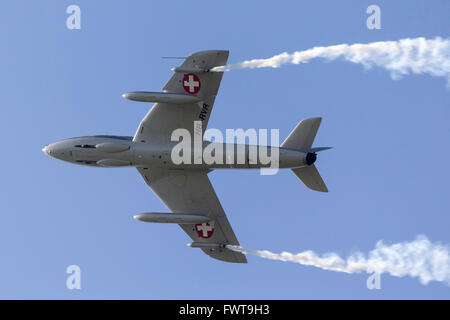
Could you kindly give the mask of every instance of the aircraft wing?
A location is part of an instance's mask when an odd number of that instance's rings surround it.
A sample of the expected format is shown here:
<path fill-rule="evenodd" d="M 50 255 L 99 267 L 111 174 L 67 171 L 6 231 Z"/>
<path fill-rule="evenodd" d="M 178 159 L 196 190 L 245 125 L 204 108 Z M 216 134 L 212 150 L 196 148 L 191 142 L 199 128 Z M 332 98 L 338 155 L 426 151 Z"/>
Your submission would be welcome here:
<path fill-rule="evenodd" d="M 182 64 L 163 88 L 163 92 L 193 96 L 200 99 L 200 102 L 179 104 L 171 103 L 155 103 L 151 109 L 142 120 L 137 130 L 133 140 L 137 142 L 146 143 L 165 143 L 170 142 L 171 135 L 174 130 L 180 128 L 184 128 L 188 130 L 193 134 L 194 130 L 194 121 L 202 121 L 202 125 L 203 133 L 206 128 L 220 84 L 224 72 L 204 72 L 216 66 L 226 65 L 228 58 L 229 52 L 224 50 L 210 50 L 195 53 L 188 57 Z"/>
<path fill-rule="evenodd" d="M 178 170 L 159 168 L 149 169 L 141 168 L 137 168 L 147 184 L 169 209 L 174 213 L 189 213 L 206 215 L 212 219 L 209 223 L 195 224 L 180 224 L 180 226 L 191 238 L 195 242 L 240 245 L 231 227 L 224 211 L 207 175 L 208 171 L 186 170 Z M 242 263 L 247 263 L 246 257 L 243 254 L 223 248 L 201 248 L 204 252 L 213 258 L 229 262 Z"/>
<path fill-rule="evenodd" d="M 201 121 L 203 132 L 206 128 L 223 74 L 222 72 L 206 72 L 212 67 L 226 65 L 229 52 L 221 50 L 211 50 L 194 53 L 186 59 L 163 88 L 164 92 L 198 97 L 199 102 L 191 103 L 155 103 L 141 122 L 133 139 L 135 142 L 154 144 L 169 144 L 172 132 L 176 129 L 183 128 L 194 134 L 194 121 Z M 180 224 L 181 228 L 196 242 L 239 245 L 223 209 L 207 176 L 208 171 L 180 170 L 161 168 L 143 168 L 137 168 L 148 185 L 173 213 L 191 213 L 205 215 L 211 218 L 210 223 L 194 224 Z M 201 248 L 204 252 L 214 258 L 225 261 L 247 263 L 245 255 L 222 248 Z"/>

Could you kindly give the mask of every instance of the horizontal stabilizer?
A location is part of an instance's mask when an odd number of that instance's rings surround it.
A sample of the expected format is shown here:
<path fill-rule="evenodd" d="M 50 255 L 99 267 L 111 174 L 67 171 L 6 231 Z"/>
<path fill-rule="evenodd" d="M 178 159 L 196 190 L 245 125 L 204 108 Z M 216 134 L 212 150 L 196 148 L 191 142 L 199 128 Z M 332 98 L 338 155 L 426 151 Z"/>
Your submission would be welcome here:
<path fill-rule="evenodd" d="M 328 190 L 315 165 L 313 163 L 313 165 L 292 169 L 293 173 L 309 188 L 316 191 L 323 192 L 328 192 Z"/>
<path fill-rule="evenodd" d="M 306 119 L 301 121 L 297 126 L 290 134 L 282 144 L 281 147 L 305 151 L 309 151 L 312 145 L 321 122 L 322 118 L 317 117 Z"/>

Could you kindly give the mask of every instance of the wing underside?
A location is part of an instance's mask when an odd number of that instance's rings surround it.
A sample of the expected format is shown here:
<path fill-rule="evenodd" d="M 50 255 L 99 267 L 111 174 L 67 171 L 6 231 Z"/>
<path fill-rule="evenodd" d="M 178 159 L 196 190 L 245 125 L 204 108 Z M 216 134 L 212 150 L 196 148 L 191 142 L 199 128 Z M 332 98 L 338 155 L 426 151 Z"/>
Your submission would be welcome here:
<path fill-rule="evenodd" d="M 163 88 L 164 92 L 189 95 L 201 100 L 195 103 L 176 104 L 172 103 L 155 103 L 151 109 L 142 120 L 138 128 L 134 137 L 134 141 L 144 143 L 167 143 L 170 139 L 172 132 L 176 129 L 183 128 L 189 130 L 193 135 L 194 129 L 194 121 L 201 121 L 203 132 L 206 128 L 208 123 L 223 74 L 223 72 L 204 72 L 203 70 L 226 64 L 229 52 L 222 50 L 211 50 L 198 52 L 188 57 L 179 68 L 183 68 L 187 72 L 175 72 L 167 83 Z"/>
<path fill-rule="evenodd" d="M 200 102 L 179 104 L 173 103 L 155 103 L 151 109 L 140 123 L 133 140 L 140 143 L 164 145 L 171 142 L 171 134 L 176 129 L 187 129 L 193 137 L 194 129 L 194 121 L 201 121 L 203 133 L 206 128 L 223 74 L 222 72 L 204 72 L 216 66 L 226 65 L 228 57 L 228 51 L 222 50 L 210 50 L 194 53 L 185 60 L 163 88 L 164 92 L 178 94 L 190 95 L 197 98 Z M 162 168 L 137 168 L 148 185 L 153 191 L 173 213 L 189 213 L 205 215 L 210 218 L 209 223 L 197 224 L 179 224 L 195 243 L 206 243 L 239 245 L 239 244 L 207 175 L 208 171 L 181 170 Z M 229 262 L 246 263 L 246 258 L 243 254 L 219 247 L 210 248 L 202 247 L 203 251 L 213 258 Z M 199 132 L 197 126 L 194 131 Z"/>
<path fill-rule="evenodd" d="M 138 168 L 138 170 L 148 185 L 153 191 L 173 213 L 186 213 L 201 214 L 209 217 L 211 222 L 200 224 L 180 224 L 180 226 L 189 236 L 194 242 L 239 245 L 239 243 L 232 229 L 221 205 L 207 175 L 207 171 L 172 170 L 168 169 L 150 169 Z M 246 257 L 242 254 L 223 248 L 201 248 L 205 253 L 216 259 L 229 262 L 243 263 L 247 262 Z"/>

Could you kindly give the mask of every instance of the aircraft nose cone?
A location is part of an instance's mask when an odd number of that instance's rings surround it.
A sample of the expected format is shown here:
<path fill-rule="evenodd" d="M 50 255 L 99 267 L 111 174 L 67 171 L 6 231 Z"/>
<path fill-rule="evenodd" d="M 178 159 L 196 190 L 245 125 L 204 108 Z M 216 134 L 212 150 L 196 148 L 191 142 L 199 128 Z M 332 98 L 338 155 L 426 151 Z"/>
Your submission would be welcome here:
<path fill-rule="evenodd" d="M 42 151 L 44 154 L 49 155 L 49 150 L 48 146 L 44 146 L 42 149 Z"/>
<path fill-rule="evenodd" d="M 42 148 L 42 152 L 48 156 L 49 156 L 56 159 L 67 161 L 69 161 L 71 158 L 70 148 L 68 146 L 64 141 L 63 141 L 52 143 Z"/>
<path fill-rule="evenodd" d="M 47 145 L 42 148 L 42 152 L 46 155 L 54 158 L 58 158 L 59 154 L 60 156 L 60 151 L 57 144 L 49 144 L 51 145 Z"/>

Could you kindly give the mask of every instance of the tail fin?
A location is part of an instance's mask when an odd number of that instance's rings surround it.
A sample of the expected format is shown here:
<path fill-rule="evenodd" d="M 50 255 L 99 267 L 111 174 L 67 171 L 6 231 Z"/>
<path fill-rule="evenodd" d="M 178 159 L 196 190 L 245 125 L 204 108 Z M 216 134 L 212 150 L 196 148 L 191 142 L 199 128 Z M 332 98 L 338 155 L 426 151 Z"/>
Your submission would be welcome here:
<path fill-rule="evenodd" d="M 329 149 L 328 147 L 318 148 L 311 148 L 321 122 L 322 118 L 318 117 L 316 118 L 310 118 L 301 121 L 281 145 L 281 147 L 299 150 L 306 152 L 312 156 L 312 161 L 310 165 L 292 169 L 293 173 L 309 188 L 316 191 L 325 192 L 329 192 L 314 163 L 316 156 L 316 152 Z"/>

